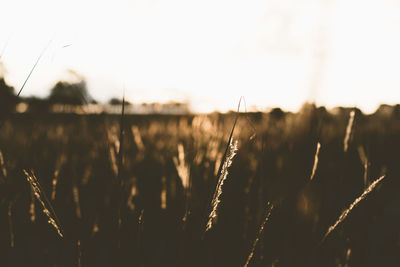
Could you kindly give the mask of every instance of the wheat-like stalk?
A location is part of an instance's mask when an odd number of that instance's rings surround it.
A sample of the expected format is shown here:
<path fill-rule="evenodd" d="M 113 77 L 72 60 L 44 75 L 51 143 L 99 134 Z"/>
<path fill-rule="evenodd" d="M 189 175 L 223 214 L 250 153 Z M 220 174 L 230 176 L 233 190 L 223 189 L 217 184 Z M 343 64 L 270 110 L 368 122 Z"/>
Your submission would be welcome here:
<path fill-rule="evenodd" d="M 363 147 L 364 146 L 359 146 L 358 149 L 359 156 L 362 164 L 363 164 L 364 170 L 364 188 L 367 188 L 369 184 L 368 177 L 368 164 L 369 166 L 368 157 L 366 155 L 365 151 Z"/>
<path fill-rule="evenodd" d="M 119 172 L 118 167 L 118 156 L 120 149 L 120 145 L 121 147 L 120 141 L 115 133 L 114 134 L 115 129 L 114 127 L 112 128 L 107 130 L 107 133 L 109 145 L 109 158 L 111 167 L 115 177 L 117 177 Z"/>
<path fill-rule="evenodd" d="M 92 236 L 92 237 L 97 233 L 98 233 L 100 229 L 97 222 L 99 220 L 96 218 L 93 225 L 91 234 Z"/>
<path fill-rule="evenodd" d="M 231 141 L 229 144 L 229 149 L 228 154 L 227 154 L 223 164 L 215 191 L 213 198 L 211 202 L 212 209 L 208 217 L 208 220 L 206 226 L 206 232 L 211 229 L 214 223 L 216 222 L 218 215 L 217 210 L 218 212 L 219 203 L 221 202 L 220 197 L 222 193 L 222 188 L 225 181 L 228 175 L 228 168 L 232 165 L 233 159 L 236 154 L 238 149 L 237 146 L 238 142 L 237 140 L 233 142 Z"/>
<path fill-rule="evenodd" d="M 41 205 L 43 209 L 43 213 L 47 216 L 48 219 L 48 223 L 52 225 L 57 232 L 57 233 L 61 238 L 63 237 L 62 230 L 54 211 L 46 197 L 38 181 L 33 172 L 29 173 L 25 170 L 23 170 L 24 173 L 31 187 L 36 198 Z M 47 202 L 47 207 L 46 205 Z"/>
<path fill-rule="evenodd" d="M 348 148 L 348 145 L 350 138 L 353 125 L 354 122 L 355 112 L 353 109 L 350 113 L 349 119 L 346 130 L 346 134 L 344 140 L 344 152 L 347 152 Z"/>
<path fill-rule="evenodd" d="M 319 153 L 321 146 L 321 145 L 318 141 L 317 146 L 317 148 L 315 154 L 313 167 L 312 172 L 310 178 L 310 182 L 314 177 L 317 169 L 319 157 Z"/>
<path fill-rule="evenodd" d="M 366 159 L 366 161 L 364 163 L 364 178 L 363 176 L 364 180 L 364 188 L 368 188 L 367 187 L 369 183 L 368 176 L 368 159 Z"/>
<path fill-rule="evenodd" d="M 80 240 L 77 240 L 78 257 L 78 267 L 81 267 L 82 266 L 81 262 L 82 254 L 81 244 Z"/>
<path fill-rule="evenodd" d="M 131 129 L 134 139 L 134 141 L 139 151 L 144 151 L 145 149 L 145 147 L 143 143 L 140 131 L 138 126 L 132 124 Z"/>
<path fill-rule="evenodd" d="M 0 166 L 2 174 L 5 179 L 7 178 L 7 170 L 5 166 L 5 163 L 3 155 L 1 151 L 0 152 Z"/>
<path fill-rule="evenodd" d="M 261 225 L 260 226 L 258 233 L 255 240 L 254 240 L 251 251 L 248 257 L 244 266 L 245 267 L 247 267 L 254 255 L 255 250 L 258 243 L 261 237 L 264 230 L 265 225 L 269 219 L 271 215 L 272 211 L 274 207 L 272 203 L 271 205 L 268 201 L 267 206 L 268 206 L 266 215 Z"/>
<path fill-rule="evenodd" d="M 160 198 L 161 196 L 161 208 L 162 210 L 166 210 L 167 206 L 167 180 L 165 176 L 163 176 L 161 180 L 162 184 L 161 193 Z"/>
<path fill-rule="evenodd" d="M 57 160 L 56 164 L 52 181 L 52 187 L 51 196 L 51 200 L 55 201 L 56 192 L 56 188 L 58 183 L 58 179 L 60 171 L 66 160 L 66 155 L 64 154 L 62 154 Z"/>
<path fill-rule="evenodd" d="M 132 212 L 135 208 L 135 203 L 133 201 L 134 197 L 137 195 L 136 178 L 134 178 L 132 183 L 130 191 L 130 194 L 127 200 L 127 205 L 128 207 Z"/>
<path fill-rule="evenodd" d="M 117 177 L 118 173 L 117 158 L 116 153 L 113 147 L 111 145 L 109 148 L 110 161 L 113 172 L 116 177 Z"/>
<path fill-rule="evenodd" d="M 361 196 L 356 199 L 355 200 L 346 210 L 342 212 L 342 213 L 337 220 L 332 226 L 330 226 L 327 232 L 324 236 L 322 240 L 323 243 L 324 241 L 331 232 L 336 229 L 339 224 L 343 222 L 350 213 L 354 207 L 356 207 L 371 191 L 375 188 L 377 184 L 385 178 L 385 175 L 383 175 L 372 183 L 362 194 Z"/>
<path fill-rule="evenodd" d="M 346 252 L 346 255 L 344 267 L 348 267 L 349 265 L 349 263 L 351 255 L 351 248 L 348 248 Z"/>
<path fill-rule="evenodd" d="M 58 180 L 58 173 L 59 172 L 55 171 L 54 176 L 52 182 L 51 200 L 55 201 L 56 191 Z"/>
<path fill-rule="evenodd" d="M 179 177 L 180 177 L 184 190 L 185 204 L 185 212 L 183 217 L 182 220 L 185 228 L 187 220 L 190 212 L 190 194 L 191 188 L 190 171 L 190 167 L 187 163 L 186 164 L 184 147 L 182 143 L 178 143 L 178 157 L 174 156 L 173 161 Z"/>
<path fill-rule="evenodd" d="M 178 174 L 182 182 L 182 185 L 186 190 L 189 186 L 189 182 L 190 170 L 189 166 L 185 163 L 185 157 L 184 148 L 183 144 L 179 143 L 178 146 L 178 157 L 174 157 L 173 160 L 175 166 Z"/>
<path fill-rule="evenodd" d="M 72 187 L 73 198 L 75 205 L 75 209 L 77 218 L 80 219 L 82 218 L 80 205 L 79 194 L 79 190 L 76 184 Z"/>
<path fill-rule="evenodd" d="M 92 167 L 93 166 L 89 165 L 86 167 L 81 180 L 81 185 L 87 185 L 90 179 L 90 178 L 92 171 Z"/>

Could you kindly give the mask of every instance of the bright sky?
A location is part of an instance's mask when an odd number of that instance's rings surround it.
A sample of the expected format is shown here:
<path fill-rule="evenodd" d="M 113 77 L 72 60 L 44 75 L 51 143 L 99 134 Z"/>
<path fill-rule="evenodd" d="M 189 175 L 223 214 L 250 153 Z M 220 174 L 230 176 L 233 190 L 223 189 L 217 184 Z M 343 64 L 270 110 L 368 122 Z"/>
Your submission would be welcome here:
<path fill-rule="evenodd" d="M 57 80 L 65 78 L 67 69 L 71 69 L 83 75 L 87 80 L 90 92 L 98 101 L 105 101 L 111 97 L 121 96 L 124 86 L 128 98 L 133 102 L 150 101 L 189 100 L 196 111 L 204 111 L 234 109 L 240 97 L 245 96 L 248 107 L 262 108 L 279 106 L 289 110 L 297 110 L 305 100 L 315 100 L 318 104 L 332 106 L 340 105 L 357 106 L 370 113 L 382 102 L 391 104 L 400 102 L 400 0 L 204 0 L 200 1 L 178 0 L 68 0 L 63 1 L 45 0 L 2 0 L 0 19 L 0 52 L 7 72 L 5 77 L 9 83 L 19 89 L 42 50 L 52 41 L 24 90 L 23 95 L 33 95 L 46 96 Z"/>

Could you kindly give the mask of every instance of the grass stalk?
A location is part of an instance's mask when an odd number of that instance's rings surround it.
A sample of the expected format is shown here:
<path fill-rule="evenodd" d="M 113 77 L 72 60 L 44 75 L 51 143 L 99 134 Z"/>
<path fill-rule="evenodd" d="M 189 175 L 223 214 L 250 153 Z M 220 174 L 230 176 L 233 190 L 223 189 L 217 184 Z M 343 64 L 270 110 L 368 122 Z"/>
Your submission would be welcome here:
<path fill-rule="evenodd" d="M 269 220 L 273 209 L 274 208 L 273 204 L 267 203 L 267 211 L 264 219 L 261 224 L 257 235 L 252 245 L 252 249 L 251 250 L 244 266 L 245 267 L 247 267 L 251 261 L 254 255 L 255 251 L 256 248 L 259 241 L 262 236 L 264 229 L 264 228 L 266 224 Z"/>
<path fill-rule="evenodd" d="M 349 119 L 346 129 L 346 132 L 344 140 L 344 152 L 347 152 L 350 139 L 353 126 L 355 114 L 355 111 L 353 110 L 350 112 Z"/>
<path fill-rule="evenodd" d="M 44 48 L 35 62 L 24 82 L 19 91 L 17 94 L 17 96 L 20 96 L 21 93 L 30 77 L 37 66 L 40 60 L 50 45 L 52 41 L 51 39 L 45 48 Z"/>
<path fill-rule="evenodd" d="M 212 228 L 216 221 L 218 217 L 218 211 L 219 205 L 221 201 L 220 197 L 222 193 L 223 185 L 228 175 L 228 169 L 231 165 L 233 161 L 233 159 L 237 152 L 237 140 L 233 142 L 232 138 L 231 141 L 229 145 L 229 152 L 226 157 L 222 165 L 222 167 L 220 175 L 218 181 L 211 204 L 212 209 L 208 217 L 208 220 L 206 226 L 206 232 L 210 230 Z"/>
<path fill-rule="evenodd" d="M 317 169 L 319 158 L 319 154 L 321 146 L 321 145 L 318 141 L 316 150 L 315 154 L 313 166 L 312 171 L 310 178 L 310 181 L 313 180 L 314 177 Z"/>
<path fill-rule="evenodd" d="M 345 220 L 352 210 L 354 208 L 364 199 L 365 199 L 368 194 L 385 178 L 385 174 L 372 183 L 361 195 L 360 197 L 356 198 L 352 204 L 345 210 L 344 210 L 334 224 L 328 228 L 328 230 L 324 236 L 322 240 L 323 243 L 329 235 Z"/>
<path fill-rule="evenodd" d="M 228 167 L 232 164 L 233 157 L 236 153 L 235 149 L 232 150 L 232 144 L 234 146 L 232 142 L 233 140 L 233 134 L 236 127 L 239 116 L 240 106 L 243 97 L 241 97 L 238 104 L 237 110 L 237 114 L 234 121 L 228 140 L 228 142 L 223 155 L 222 160 L 218 169 L 216 189 L 215 190 L 212 198 L 208 207 L 210 211 L 207 217 L 207 221 L 206 223 L 205 230 L 203 233 L 203 237 L 206 232 L 212 228 L 213 224 L 217 217 L 217 209 L 220 202 L 219 197 L 222 192 L 222 187 L 223 183 L 227 176 L 227 171 Z M 228 154 L 231 150 L 231 159 L 229 164 L 229 158 Z M 225 167 L 225 172 L 223 176 L 223 170 Z M 236 144 L 236 151 L 237 149 L 237 142 Z"/>
<path fill-rule="evenodd" d="M 48 223 L 52 225 L 55 230 L 56 230 L 58 235 L 62 238 L 63 238 L 63 233 L 60 222 L 57 217 L 52 206 L 51 205 L 40 185 L 36 177 L 33 172 L 29 173 L 25 170 L 23 170 L 27 180 L 29 183 L 32 189 L 37 200 L 38 200 L 41 205 L 43 209 L 43 213 L 47 216 L 48 220 Z"/>

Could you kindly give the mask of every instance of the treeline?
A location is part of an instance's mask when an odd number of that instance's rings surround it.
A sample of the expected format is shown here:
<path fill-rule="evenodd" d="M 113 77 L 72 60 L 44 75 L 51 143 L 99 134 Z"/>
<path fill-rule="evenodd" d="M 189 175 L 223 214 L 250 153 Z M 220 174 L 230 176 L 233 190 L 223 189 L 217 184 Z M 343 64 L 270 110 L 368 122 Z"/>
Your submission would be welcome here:
<path fill-rule="evenodd" d="M 40 98 L 35 96 L 23 97 L 17 95 L 17 90 L 13 87 L 7 84 L 4 77 L 0 77 L 0 116 L 5 116 L 15 111 L 16 107 L 19 103 L 26 103 L 28 107 L 28 112 L 47 112 L 52 105 L 57 104 L 76 106 L 90 104 L 96 104 L 98 103 L 89 93 L 86 82 L 83 78 L 78 76 L 75 82 L 63 81 L 58 81 L 50 90 L 48 97 Z M 117 105 L 122 104 L 122 100 L 117 98 L 112 98 L 107 102 L 112 105 Z M 126 104 L 131 104 L 127 101 L 125 101 Z"/>

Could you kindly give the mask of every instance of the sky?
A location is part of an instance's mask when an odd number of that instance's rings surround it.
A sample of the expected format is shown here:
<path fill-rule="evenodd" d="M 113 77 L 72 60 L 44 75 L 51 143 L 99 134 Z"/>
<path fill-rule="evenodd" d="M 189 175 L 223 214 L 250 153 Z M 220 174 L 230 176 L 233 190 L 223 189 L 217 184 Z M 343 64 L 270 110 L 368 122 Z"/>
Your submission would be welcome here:
<path fill-rule="evenodd" d="M 72 70 L 85 77 L 90 94 L 97 100 L 105 102 L 112 97 L 121 97 L 124 87 L 128 99 L 133 103 L 146 102 L 189 101 L 195 111 L 205 112 L 215 110 L 225 111 L 236 107 L 240 97 L 244 96 L 249 110 L 264 110 L 271 107 L 280 107 L 286 110 L 296 110 L 306 101 L 315 101 L 318 105 L 335 106 L 356 106 L 367 112 L 372 112 L 382 103 L 400 103 L 400 0 L 206 0 L 200 1 L 178 0 L 73 0 L 64 1 L 52 0 L 1 0 L 0 19 L 0 59 L 6 71 L 5 76 L 8 83 L 19 89 L 42 51 L 43 55 L 22 94 L 26 96 L 35 95 L 45 97 L 59 79 L 71 79 L 68 70 Z"/>

